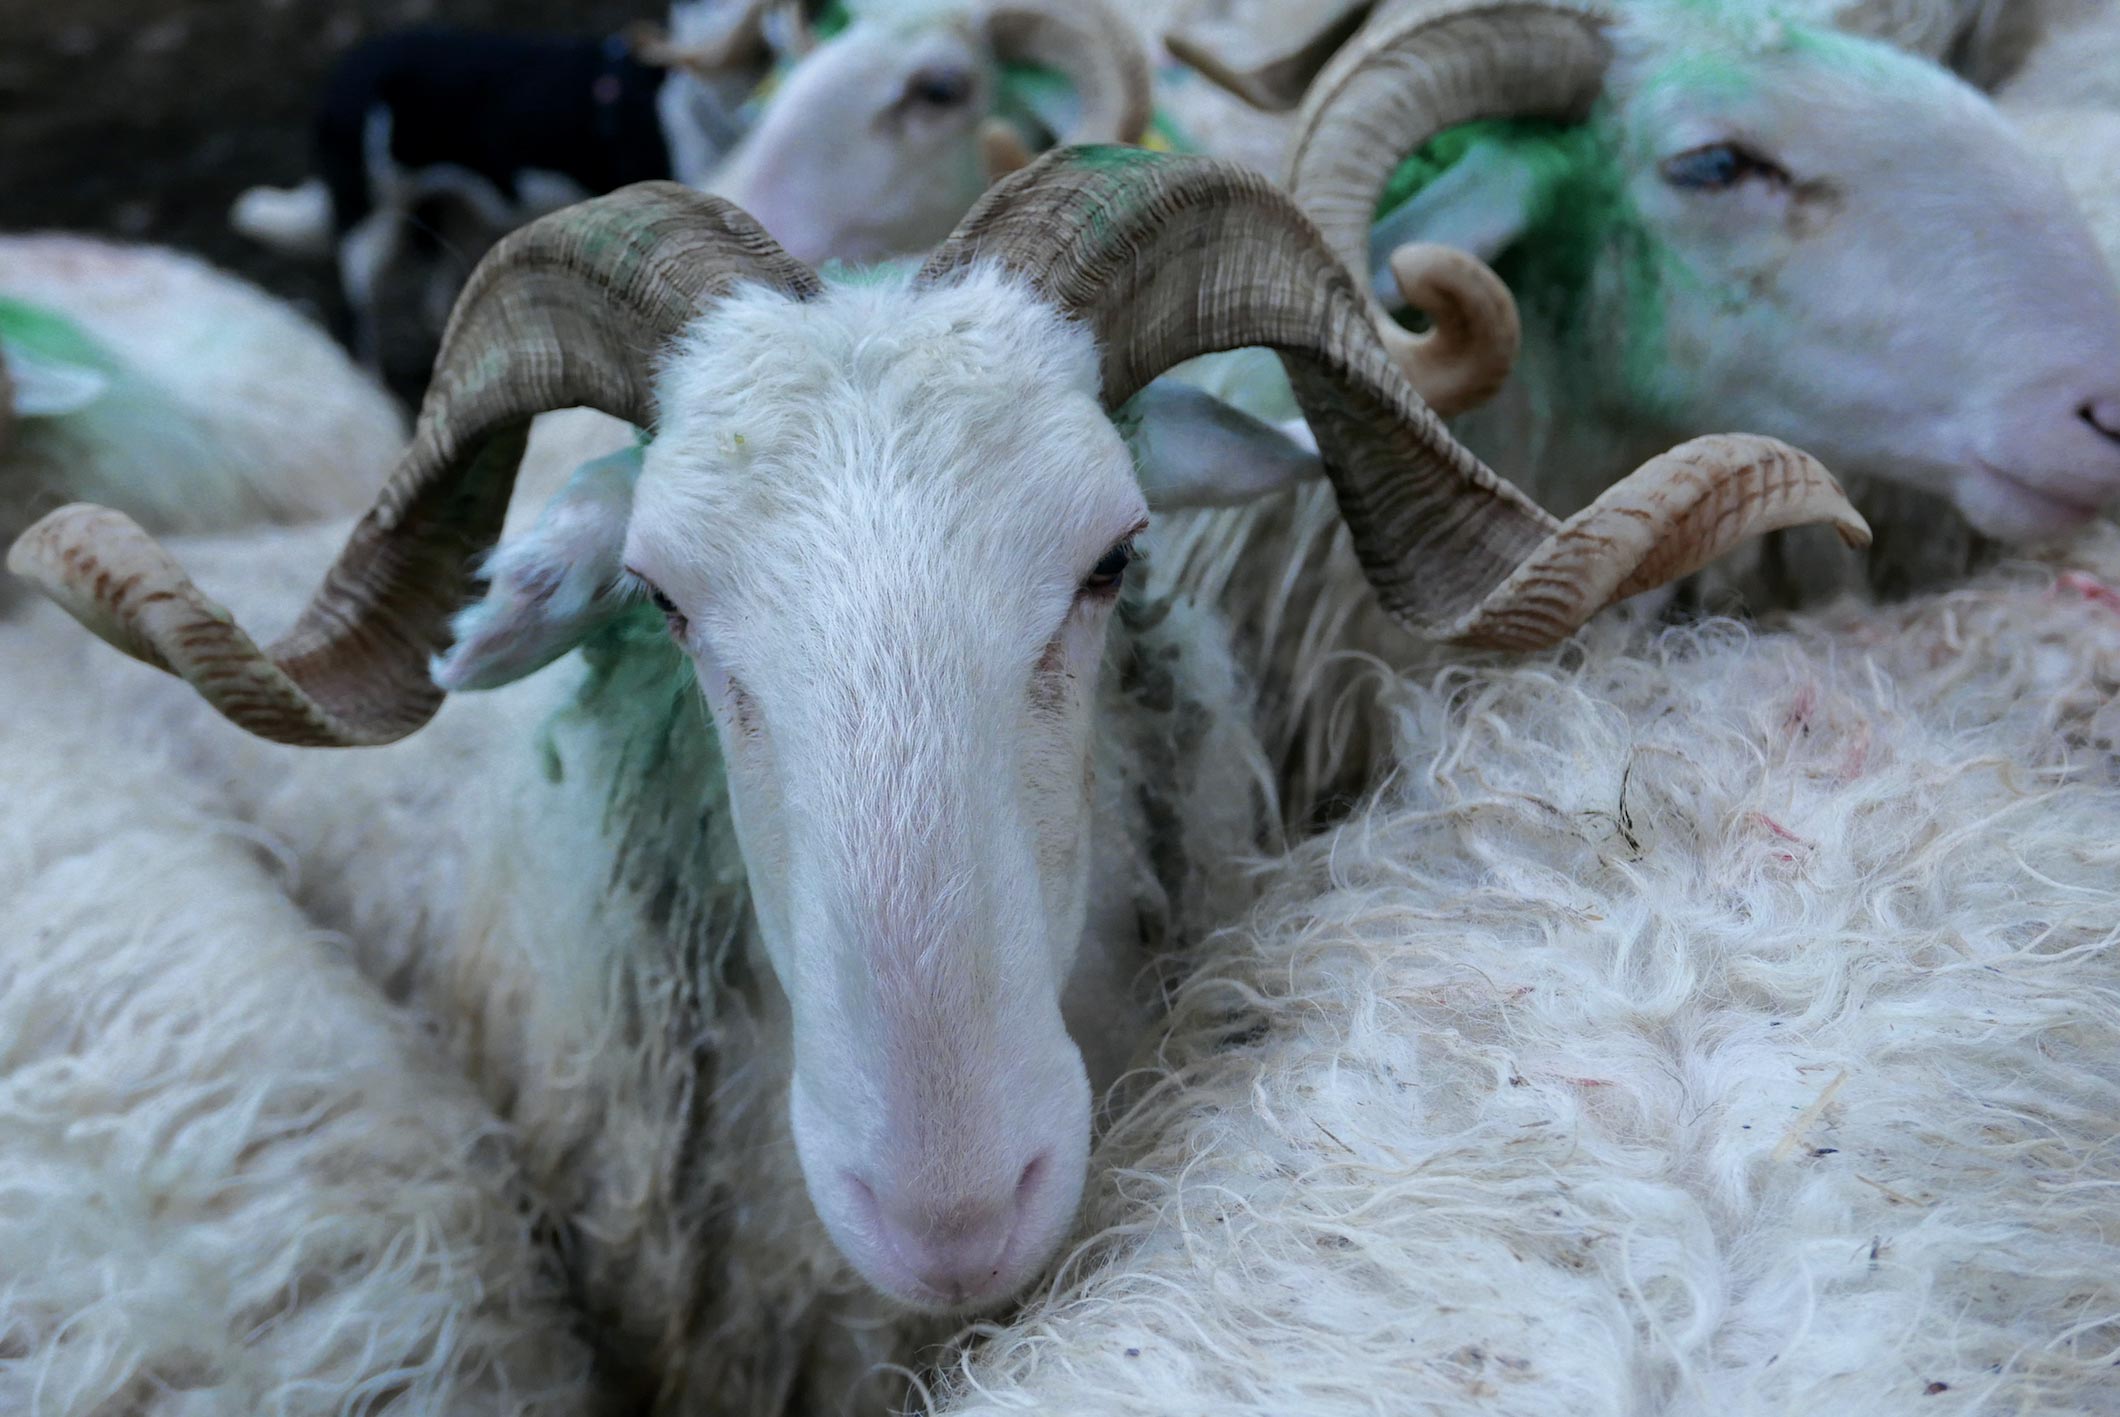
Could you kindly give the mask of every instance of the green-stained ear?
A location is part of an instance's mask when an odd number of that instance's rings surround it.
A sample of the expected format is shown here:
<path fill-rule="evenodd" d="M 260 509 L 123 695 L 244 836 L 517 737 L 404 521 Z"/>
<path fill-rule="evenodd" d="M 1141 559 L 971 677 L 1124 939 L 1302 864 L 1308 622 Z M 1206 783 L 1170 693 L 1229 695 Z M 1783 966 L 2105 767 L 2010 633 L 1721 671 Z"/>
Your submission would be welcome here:
<path fill-rule="evenodd" d="M 1239 505 L 1322 475 L 1323 465 L 1314 449 L 1282 429 L 1238 409 L 1193 384 L 1169 377 L 1153 380 L 1121 410 L 1117 420 L 1133 453 L 1140 485 L 1153 509 Z"/>
<path fill-rule="evenodd" d="M 54 417 L 76 412 L 100 398 L 112 386 L 114 359 L 66 316 L 30 302 L 0 297 L 0 360 L 4 362 L 15 417 Z"/>
<path fill-rule="evenodd" d="M 24 418 L 53 417 L 74 413 L 94 403 L 110 388 L 110 375 L 92 366 L 54 359 L 0 335 L 0 366 L 6 370 L 7 385 L 15 416 Z"/>
<path fill-rule="evenodd" d="M 1408 243 L 1429 242 L 1461 249 L 1492 265 L 1511 247 L 1551 225 L 1582 184 L 1589 138 L 1582 129 L 1542 122 L 1491 120 L 1454 128 L 1402 161 L 1384 188 L 1369 243 L 1372 288 L 1389 309 L 1405 305 L 1387 265 L 1392 252 Z"/>

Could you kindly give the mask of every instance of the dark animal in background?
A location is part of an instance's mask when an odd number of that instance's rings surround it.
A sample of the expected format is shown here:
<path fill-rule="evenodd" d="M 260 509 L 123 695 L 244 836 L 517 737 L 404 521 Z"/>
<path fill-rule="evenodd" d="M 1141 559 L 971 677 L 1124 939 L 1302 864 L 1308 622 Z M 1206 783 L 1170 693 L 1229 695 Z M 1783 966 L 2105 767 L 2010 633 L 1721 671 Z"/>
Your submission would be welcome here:
<path fill-rule="evenodd" d="M 357 46 L 339 60 L 328 79 L 314 124 L 316 176 L 295 189 L 256 187 L 239 197 L 230 216 L 236 230 L 277 248 L 315 254 L 335 251 L 358 356 L 372 365 L 380 363 L 379 286 L 415 231 L 471 231 L 486 241 L 552 210 L 636 181 L 665 178 L 695 183 L 740 134 L 735 109 L 758 76 L 739 65 L 708 75 L 661 47 L 629 37 L 558 37 L 421 29 L 384 35 Z M 438 325 L 455 293 L 456 271 L 437 268 L 428 288 L 429 319 Z"/>

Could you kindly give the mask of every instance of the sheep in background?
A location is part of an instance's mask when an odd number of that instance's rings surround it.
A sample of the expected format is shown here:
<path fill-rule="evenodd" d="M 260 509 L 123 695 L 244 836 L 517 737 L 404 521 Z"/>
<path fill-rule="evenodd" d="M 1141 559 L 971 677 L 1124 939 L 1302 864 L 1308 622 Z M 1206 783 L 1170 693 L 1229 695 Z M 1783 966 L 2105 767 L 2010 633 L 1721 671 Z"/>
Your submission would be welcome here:
<path fill-rule="evenodd" d="M 307 759 L 227 733 L 197 733 L 186 752 L 305 863 L 304 896 L 324 919 L 364 910 L 363 934 L 413 942 L 414 992 L 446 1019 L 471 1071 L 524 1135 L 526 1169 L 563 1226 L 570 1273 L 628 1400 L 747 1413 L 839 1399 L 869 1367 L 945 1330 L 916 1311 L 995 1305 L 1035 1276 L 1076 1209 L 1094 1092 L 1130 1046 L 1147 1004 L 1133 990 L 1143 944 L 1179 946 L 1241 892 L 1241 862 L 1271 831 L 1237 678 L 1211 615 L 1119 594 L 1148 499 L 1167 507 L 1265 494 L 1204 460 L 1135 471 L 1108 413 L 1164 368 L 1209 349 L 1271 343 L 1285 355 L 1385 605 L 1444 638 L 1514 645 L 1551 641 L 1611 598 L 1712 556 L 1731 536 L 1820 515 L 1861 530 L 1816 464 L 1765 439 L 1709 439 L 1659 459 L 1571 524 L 1555 523 L 1467 456 L 1417 403 L 1372 335 L 1358 291 L 1285 196 L 1225 165 L 1100 147 L 1055 154 L 996 188 L 920 273 L 825 285 L 727 204 L 664 186 L 632 190 L 537 223 L 498 246 L 461 301 L 411 453 L 295 628 L 268 656 L 135 528 L 95 507 L 59 512 L 17 542 L 9 561 L 119 646 L 181 674 L 237 724 L 289 743 L 379 744 L 436 725 L 380 757 Z M 488 567 L 488 595 L 449 630 L 506 510 L 524 425 L 539 410 L 585 403 L 657 432 L 649 447 L 586 467 Z M 410 826 L 384 858 L 309 851 L 305 837 L 366 832 L 382 807 Z M 197 705 L 133 676 L 122 697 L 175 724 Z M 433 899 L 420 882 L 468 851 L 475 885 Z M 286 606 L 287 567 L 256 566 L 257 604 Z"/>
<path fill-rule="evenodd" d="M 1458 425 L 1470 444 L 1565 507 L 1595 492 L 1631 452 L 1732 415 L 1802 443 L 1852 479 L 1882 538 L 1872 572 L 1887 588 L 1960 574 L 1988 536 L 2036 539 L 2081 525 L 2120 484 L 2120 297 L 2065 189 L 1990 105 L 1938 69 L 1871 41 L 1786 24 L 1764 9 L 1633 3 L 1620 20 L 1579 7 L 1460 3 L 1382 9 L 1313 85 L 1290 169 L 1292 187 L 1348 261 L 1374 273 L 1380 302 L 1420 304 L 1457 346 L 1487 347 L 1484 360 L 1453 350 L 1449 367 L 1490 377 L 1436 402 L 1460 410 L 1502 395 Z M 1861 578 L 1860 568 L 1798 538 L 1786 569 L 1765 542 L 1729 578 L 1753 597 L 1819 596 Z M 1433 277 L 1468 254 L 1500 264 L 1523 307 L 1522 356 L 1504 387 L 1519 338 L 1516 308 L 1501 298 L 1470 306 Z M 1380 313 L 1380 325 L 1415 377 L 1429 345 Z M 1947 515 L 1946 496 L 1973 526 Z"/>
<path fill-rule="evenodd" d="M 863 261 L 920 253 L 945 236 L 997 172 L 1028 160 L 1020 134 L 995 129 L 1004 62 L 1041 64 L 1065 74 L 1079 93 L 1067 141 L 1133 141 L 1149 120 L 1147 64 L 1130 27 L 1097 0 L 873 0 L 851 6 L 849 23 L 819 43 L 805 40 L 739 139 L 725 149 L 678 136 L 699 124 L 663 100 L 702 89 L 696 71 L 749 50 L 726 35 L 704 51 L 671 40 L 647 49 L 662 67 L 647 66 L 621 43 L 422 33 L 388 37 L 347 58 L 326 93 L 317 142 L 324 179 L 299 198 L 262 188 L 238 200 L 236 226 L 280 246 L 334 244 L 362 358 L 380 359 L 379 286 L 409 231 L 414 207 L 441 194 L 469 201 L 493 236 L 553 209 L 640 179 L 672 176 L 751 210 L 797 259 Z M 741 28 L 754 49 L 765 42 L 755 23 Z"/>
<path fill-rule="evenodd" d="M 2120 10 L 2106 0 L 2012 0 L 2010 16 L 2019 50 L 2009 70 L 1990 86 L 2004 109 L 2120 110 Z"/>
<path fill-rule="evenodd" d="M 704 188 L 744 208 L 798 260 L 864 262 L 923 254 L 950 233 L 995 175 L 1029 160 L 1021 129 L 998 130 L 1004 64 L 1037 64 L 1064 74 L 1078 94 L 1071 113 L 1051 119 L 1055 137 L 1071 143 L 1134 142 L 1152 119 L 1148 63 L 1132 24 L 1105 0 L 853 0 L 847 26 L 809 50 L 779 82 L 755 124 Z"/>
<path fill-rule="evenodd" d="M 1576 645 L 1520 666 L 1464 665 L 1391 685 L 1399 769 L 1380 797 L 1279 868 L 1255 917 L 1204 948 L 1126 1109 L 1102 1143 L 1082 1242 L 1049 1292 L 975 1341 L 934 1396 L 940 1412 L 1370 1414 L 1380 1402 L 1435 1415 L 1625 1412 L 2110 1413 L 2120 1332 L 2120 1151 L 2120 704 L 2120 540 L 2107 528 L 2059 576 L 2010 568 L 1955 592 L 1889 608 L 1844 606 L 1756 636 L 1727 621 L 1657 634 L 1602 621 Z"/>
<path fill-rule="evenodd" d="M 520 1182 L 514 1140 L 412 1017 L 389 1005 L 290 901 L 250 828 L 210 811 L 170 757 L 141 745 L 139 721 L 120 724 L 121 738 L 79 726 L 94 710 L 63 697 L 39 702 L 11 656 L 0 766 L 0 1062 L 0 1409 L 25 1417 L 274 1413 L 289 1417 L 369 1411 L 571 1417 L 600 1412 L 589 1355 Z"/>
<path fill-rule="evenodd" d="M 2026 13 L 2028 54 L 1995 90 L 1995 101 L 2032 148 L 2057 168 L 2084 212 L 2109 268 L 2120 276 L 2120 6 L 2092 0 L 2018 0 Z"/>
<path fill-rule="evenodd" d="M 69 234 L 0 235 L 0 367 L 12 392 L 0 402 L 0 536 L 11 538 L 46 511 L 74 499 L 107 502 L 159 531 L 197 531 L 341 516 L 369 503 L 403 444 L 403 421 L 384 391 L 352 366 L 325 333 L 253 286 L 167 248 L 122 245 Z"/>
<path fill-rule="evenodd" d="M 1424 242 L 1439 242 L 1499 265 L 1524 317 L 1523 357 L 1502 397 L 1460 422 L 1468 443 L 1563 506 L 1596 493 L 1629 450 L 1732 419 L 1801 443 L 1850 478 L 1892 481 L 1950 501 L 1980 533 L 2014 541 L 2067 533 L 2120 492 L 2120 296 L 2066 190 L 1985 99 L 1939 69 L 1877 43 L 1738 11 L 1635 4 L 1615 23 L 1572 8 L 1474 3 L 1386 11 L 1329 65 L 1308 98 L 1290 185 L 1348 261 L 1378 271 L 1379 294 L 1420 269 Z M 1445 89 L 1428 78 L 1453 63 L 1460 81 Z"/>

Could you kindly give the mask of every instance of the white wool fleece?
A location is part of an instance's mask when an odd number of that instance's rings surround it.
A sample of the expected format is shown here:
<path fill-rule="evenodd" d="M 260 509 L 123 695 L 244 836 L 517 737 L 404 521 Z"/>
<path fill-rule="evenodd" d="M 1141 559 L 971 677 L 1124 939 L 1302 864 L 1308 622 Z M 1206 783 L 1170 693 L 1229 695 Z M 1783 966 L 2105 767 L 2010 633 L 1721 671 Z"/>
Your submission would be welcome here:
<path fill-rule="evenodd" d="M 935 1395 L 954 1414 L 1713 1414 L 2114 1413 L 2120 1395 L 2120 561 L 2108 534 L 2085 570 L 2002 574 L 1908 607 L 1836 611 L 1757 636 L 1725 621 L 1653 638 L 1605 622 L 1574 647 L 1524 662 L 1433 671 L 1390 690 L 1401 766 L 1378 800 L 1292 857 L 1252 922 L 1207 946 L 1132 1105 L 1101 1149 L 1082 1243 L 1052 1291 L 962 1355 Z"/>
<path fill-rule="evenodd" d="M 0 741 L 0 1033 L 0 1411 L 16 1417 L 428 1414 L 571 1417 L 596 1411 L 588 1361 L 517 1183 L 512 1139 L 411 1018 L 391 1006 L 295 908 L 249 833 L 194 805 L 201 797 L 157 754 L 33 718 L 16 702 Z"/>

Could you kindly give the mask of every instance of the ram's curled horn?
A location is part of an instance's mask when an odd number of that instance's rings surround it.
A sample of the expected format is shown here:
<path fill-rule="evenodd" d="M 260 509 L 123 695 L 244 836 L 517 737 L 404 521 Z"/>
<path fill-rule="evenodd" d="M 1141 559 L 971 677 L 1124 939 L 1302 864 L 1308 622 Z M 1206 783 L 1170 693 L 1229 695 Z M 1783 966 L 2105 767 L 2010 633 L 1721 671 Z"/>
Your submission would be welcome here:
<path fill-rule="evenodd" d="M 1520 116 L 1570 120 L 1584 118 L 1601 89 L 1610 54 L 1600 12 L 1522 0 L 1397 0 L 1380 8 L 1317 77 L 1304 103 L 1290 157 L 1288 186 L 1348 269 L 1367 275 L 1371 228 L 1384 186 L 1401 160 L 1450 127 L 1476 119 Z M 1409 304 L 1427 314 L 1436 329 L 1427 336 L 1407 332 L 1379 306 L 1373 312 L 1379 333 L 1406 375 L 1445 413 L 1458 412 L 1492 394 L 1515 358 L 1518 329 L 1506 289 L 1483 263 L 1437 264 L 1436 246 L 1404 248 L 1391 260 L 1394 276 Z M 1507 328 L 1482 324 L 1482 313 L 1508 301 Z"/>
<path fill-rule="evenodd" d="M 813 272 L 784 253 L 748 215 L 720 200 L 660 181 L 640 184 L 553 214 L 510 235 L 479 264 L 452 314 L 411 446 L 292 629 L 264 650 L 190 580 L 161 547 L 120 513 L 82 503 L 54 511 L 18 538 L 6 562 L 120 650 L 187 679 L 222 715 L 261 737 L 298 745 L 357 746 L 393 741 L 421 727 L 442 701 L 427 664 L 448 642 L 448 619 L 473 597 L 475 564 L 499 537 L 530 420 L 541 411 L 585 405 L 645 427 L 653 422 L 650 363 L 670 339 L 737 283 L 765 283 L 806 299 L 821 289 Z"/>
<path fill-rule="evenodd" d="M 1752 534 L 1827 520 L 1852 544 L 1866 543 L 1869 531 L 1830 475 L 1809 456 L 1770 439 L 1741 436 L 1700 438 L 1650 462 L 1562 524 L 1459 445 L 1408 385 L 1376 335 L 1364 291 L 1290 199 L 1257 174 L 1214 160 L 1103 148 L 1058 150 L 992 189 L 921 271 L 920 282 L 940 282 L 978 261 L 1012 268 L 1100 338 L 1104 403 L 1115 409 L 1171 366 L 1204 353 L 1261 345 L 1279 353 L 1312 430 L 1363 567 L 1385 608 L 1417 634 L 1470 645 L 1525 649 L 1558 642 L 1604 605 L 1693 570 Z"/>
<path fill-rule="evenodd" d="M 1069 143 L 1137 142 L 1152 119 L 1152 73 L 1147 53 L 1133 24 L 1104 0 L 988 0 L 984 8 L 988 38 L 1000 58 L 1044 66 L 1065 75 L 1077 92 L 1079 107 L 1076 130 L 1057 136 Z"/>
<path fill-rule="evenodd" d="M 1355 31 L 1377 0 L 1192 0 L 1174 14 L 1162 39 L 1172 56 L 1255 107 L 1275 113 L 1295 109 L 1321 67 Z"/>

